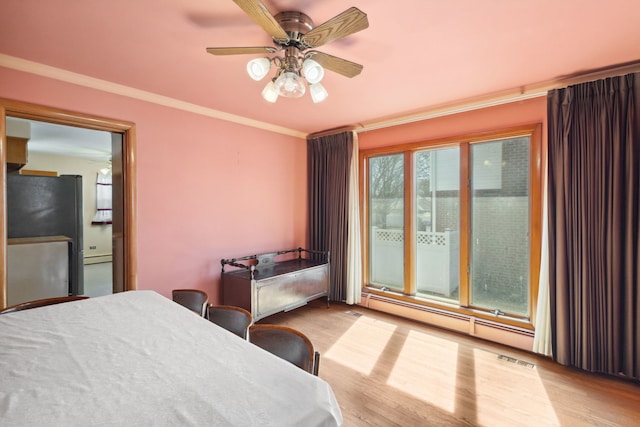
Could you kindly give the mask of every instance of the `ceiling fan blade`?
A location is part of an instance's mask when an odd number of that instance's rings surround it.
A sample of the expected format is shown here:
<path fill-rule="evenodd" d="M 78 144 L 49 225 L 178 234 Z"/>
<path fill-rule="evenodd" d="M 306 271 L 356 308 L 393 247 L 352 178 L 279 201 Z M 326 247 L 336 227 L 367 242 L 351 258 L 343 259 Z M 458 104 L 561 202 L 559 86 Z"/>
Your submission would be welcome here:
<path fill-rule="evenodd" d="M 329 70 L 350 78 L 354 77 L 361 73 L 363 66 L 359 64 L 334 56 L 320 52 L 312 51 L 306 54 L 323 67 Z"/>
<path fill-rule="evenodd" d="M 233 0 L 237 5 L 259 25 L 273 38 L 279 41 L 281 40 L 285 42 L 289 40 L 289 36 L 287 34 L 266 7 L 260 0 Z"/>
<path fill-rule="evenodd" d="M 301 37 L 302 42 L 310 48 L 317 47 L 337 39 L 344 37 L 362 30 L 368 28 L 369 24 L 366 14 L 355 7 L 351 7 L 333 18 L 316 27 Z"/>
<path fill-rule="evenodd" d="M 280 49 L 274 47 L 258 46 L 256 47 L 211 47 L 207 48 L 207 52 L 214 55 L 228 55 L 251 54 L 271 54 L 276 52 Z"/>

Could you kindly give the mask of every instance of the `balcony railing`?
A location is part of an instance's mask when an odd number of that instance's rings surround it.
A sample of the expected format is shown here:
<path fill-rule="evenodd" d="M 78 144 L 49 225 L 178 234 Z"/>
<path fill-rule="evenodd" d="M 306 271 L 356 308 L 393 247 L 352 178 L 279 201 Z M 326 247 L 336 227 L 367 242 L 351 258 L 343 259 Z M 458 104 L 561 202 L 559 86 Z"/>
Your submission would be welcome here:
<path fill-rule="evenodd" d="M 444 232 L 434 232 L 418 231 L 416 237 L 416 284 L 418 292 L 434 293 L 448 297 L 458 288 L 459 276 L 459 232 L 449 230 Z M 370 277 L 373 284 L 398 288 L 404 288 L 404 231 L 400 229 L 384 229 L 373 227 L 371 244 Z"/>

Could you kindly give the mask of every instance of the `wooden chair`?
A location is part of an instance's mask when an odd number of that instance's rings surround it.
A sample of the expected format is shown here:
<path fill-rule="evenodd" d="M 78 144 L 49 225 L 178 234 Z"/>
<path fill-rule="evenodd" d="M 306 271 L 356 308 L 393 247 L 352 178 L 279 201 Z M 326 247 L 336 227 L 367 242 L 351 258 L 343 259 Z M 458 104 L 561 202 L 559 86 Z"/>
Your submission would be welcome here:
<path fill-rule="evenodd" d="M 55 297 L 36 300 L 25 302 L 8 307 L 0 311 L 0 314 L 5 314 L 29 309 L 51 305 L 73 301 L 81 300 L 89 298 L 88 296 L 65 296 L 61 297 Z"/>
<path fill-rule="evenodd" d="M 174 289 L 172 292 L 172 297 L 173 301 L 191 310 L 202 317 L 206 317 L 206 311 L 208 304 L 208 294 L 204 291 L 193 289 Z"/>
<path fill-rule="evenodd" d="M 301 332 L 288 326 L 267 324 L 254 324 L 249 329 L 249 341 L 254 344 L 292 363 L 302 369 L 314 375 L 318 376 L 319 362 L 319 352 L 315 351 L 311 341 Z"/>
<path fill-rule="evenodd" d="M 207 311 L 207 318 L 212 322 L 226 329 L 244 339 L 247 339 L 247 331 L 253 320 L 251 313 L 244 309 L 239 307 L 226 305 L 209 305 Z"/>

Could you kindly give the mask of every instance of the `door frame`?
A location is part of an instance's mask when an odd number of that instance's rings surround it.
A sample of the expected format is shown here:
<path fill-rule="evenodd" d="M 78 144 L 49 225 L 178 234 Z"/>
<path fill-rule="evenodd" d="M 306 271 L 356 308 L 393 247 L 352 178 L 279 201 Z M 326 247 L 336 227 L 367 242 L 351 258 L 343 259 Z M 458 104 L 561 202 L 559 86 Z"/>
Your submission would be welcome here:
<path fill-rule="evenodd" d="M 115 247 L 121 247 L 123 252 L 122 257 L 123 281 L 122 288 L 113 291 L 124 291 L 137 289 L 137 242 L 136 173 L 135 161 L 136 143 L 136 129 L 134 123 L 90 115 L 18 101 L 0 98 L 0 162 L 3 166 L 0 173 L 0 197 L 2 204 L 0 211 L 0 221 L 3 225 L 0 229 L 0 309 L 6 307 L 7 299 L 7 230 L 6 165 L 6 154 L 7 150 L 6 133 L 6 120 L 7 116 L 116 133 L 122 134 L 123 138 L 122 151 L 122 162 L 123 220 L 122 229 L 118 230 L 115 223 L 112 232 Z M 114 276 L 114 283 L 118 280 Z"/>

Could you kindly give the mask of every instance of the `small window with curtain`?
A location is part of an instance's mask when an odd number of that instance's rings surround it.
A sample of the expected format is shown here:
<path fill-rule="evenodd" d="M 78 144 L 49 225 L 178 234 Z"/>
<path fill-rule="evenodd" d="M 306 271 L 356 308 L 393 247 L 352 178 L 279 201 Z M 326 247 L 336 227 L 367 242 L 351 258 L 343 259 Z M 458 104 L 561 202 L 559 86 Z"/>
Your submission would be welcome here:
<path fill-rule="evenodd" d="M 103 225 L 112 224 L 112 173 L 110 168 L 104 168 L 99 171 L 97 175 L 96 194 L 96 213 L 92 221 L 92 225 Z"/>

